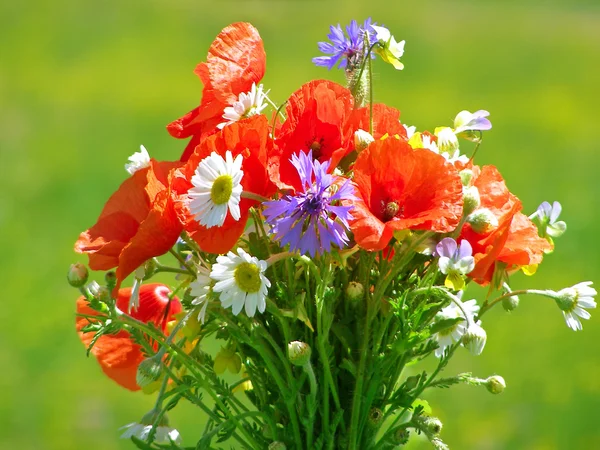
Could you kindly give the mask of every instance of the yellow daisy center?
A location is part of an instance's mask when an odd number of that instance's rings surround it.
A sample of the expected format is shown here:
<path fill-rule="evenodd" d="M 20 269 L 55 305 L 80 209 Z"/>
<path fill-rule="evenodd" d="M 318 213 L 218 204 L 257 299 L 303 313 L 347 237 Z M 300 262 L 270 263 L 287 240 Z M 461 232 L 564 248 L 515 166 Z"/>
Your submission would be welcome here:
<path fill-rule="evenodd" d="M 258 292 L 261 286 L 260 270 L 258 266 L 252 263 L 244 262 L 239 265 L 235 270 L 234 277 L 237 285 L 243 292 L 250 293 Z"/>
<path fill-rule="evenodd" d="M 229 175 L 221 175 L 215 180 L 211 189 L 211 198 L 214 204 L 219 205 L 224 204 L 228 202 L 232 194 L 233 188 L 233 178 Z"/>

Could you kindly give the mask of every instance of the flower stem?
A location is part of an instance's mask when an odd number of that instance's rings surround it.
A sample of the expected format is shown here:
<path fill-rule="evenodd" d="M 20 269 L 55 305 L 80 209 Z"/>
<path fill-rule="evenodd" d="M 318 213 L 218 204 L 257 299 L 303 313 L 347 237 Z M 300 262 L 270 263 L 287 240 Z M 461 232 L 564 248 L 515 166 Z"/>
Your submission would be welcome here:
<path fill-rule="evenodd" d="M 488 303 L 487 301 L 483 304 L 478 314 L 477 320 L 479 320 L 482 315 L 498 303 L 505 299 L 513 296 L 522 295 L 528 294 L 537 295 L 553 298 L 552 296 L 548 295 L 548 291 L 543 290 L 527 289 L 517 290 L 509 292 L 498 297 L 492 301 Z"/>

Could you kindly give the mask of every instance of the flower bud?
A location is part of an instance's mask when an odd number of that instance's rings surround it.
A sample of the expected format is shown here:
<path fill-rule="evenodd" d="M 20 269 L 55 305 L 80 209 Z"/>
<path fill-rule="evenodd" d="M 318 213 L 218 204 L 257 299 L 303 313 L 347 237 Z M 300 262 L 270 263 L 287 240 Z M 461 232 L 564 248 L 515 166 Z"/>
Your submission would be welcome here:
<path fill-rule="evenodd" d="M 360 282 L 350 281 L 346 289 L 346 294 L 350 301 L 357 301 L 363 298 L 364 294 L 364 286 Z"/>
<path fill-rule="evenodd" d="M 503 377 L 498 375 L 494 375 L 487 378 L 485 382 L 485 385 L 488 391 L 493 394 L 499 394 L 503 392 L 506 387 L 505 381 Z"/>
<path fill-rule="evenodd" d="M 516 296 L 513 296 L 507 297 L 502 300 L 502 305 L 503 309 L 507 312 L 511 312 L 515 310 L 519 305 L 520 299 L 519 301 L 519 297 L 515 295 Z"/>
<path fill-rule="evenodd" d="M 381 409 L 374 407 L 369 411 L 368 420 L 369 426 L 376 427 L 381 424 L 382 421 L 384 417 L 384 415 Z"/>
<path fill-rule="evenodd" d="M 162 362 L 154 357 L 144 359 L 139 365 L 136 374 L 136 383 L 142 388 L 143 388 L 159 380 L 162 374 Z"/>
<path fill-rule="evenodd" d="M 108 286 L 113 286 L 113 288 L 116 284 L 117 279 L 116 272 L 114 271 L 107 271 L 105 275 L 105 280 Z"/>
<path fill-rule="evenodd" d="M 410 434 L 409 430 L 406 428 L 398 428 L 394 434 L 395 441 L 394 443 L 399 445 L 403 445 L 407 444 L 409 440 Z"/>
<path fill-rule="evenodd" d="M 485 331 L 480 325 L 473 323 L 468 328 L 462 338 L 462 342 L 463 346 L 467 348 L 473 355 L 480 355 L 485 347 L 487 336 Z"/>
<path fill-rule="evenodd" d="M 469 169 L 465 169 L 459 172 L 459 173 L 461 180 L 463 186 L 469 186 L 473 177 L 473 171 Z"/>
<path fill-rule="evenodd" d="M 413 419 L 416 428 L 420 429 L 424 433 L 429 436 L 434 436 L 438 435 L 441 431 L 443 426 L 442 422 L 436 417 L 424 416 L 420 416 Z"/>
<path fill-rule="evenodd" d="M 307 344 L 303 342 L 299 341 L 293 341 L 288 344 L 288 358 L 293 365 L 299 366 L 303 366 L 310 361 L 311 353 L 311 347 Z"/>
<path fill-rule="evenodd" d="M 74 287 L 78 288 L 84 286 L 88 279 L 88 270 L 86 266 L 80 263 L 76 263 L 71 265 L 67 274 L 67 279 L 69 284 Z"/>
<path fill-rule="evenodd" d="M 474 231 L 479 234 L 484 234 L 488 232 L 492 229 L 498 226 L 498 221 L 494 214 L 490 210 L 486 208 L 480 208 L 471 213 L 467 218 L 466 222 L 470 224 L 473 230 Z"/>
<path fill-rule="evenodd" d="M 366 131 L 359 128 L 354 134 L 354 143 L 356 151 L 359 152 L 367 148 L 370 143 L 374 142 L 374 139 L 372 135 Z"/>
<path fill-rule="evenodd" d="M 285 444 L 283 442 L 279 441 L 275 441 L 268 445 L 268 450 L 286 450 L 287 448 Z"/>
<path fill-rule="evenodd" d="M 479 192 L 477 187 L 473 186 L 463 187 L 463 215 L 467 216 L 479 208 L 481 204 Z"/>

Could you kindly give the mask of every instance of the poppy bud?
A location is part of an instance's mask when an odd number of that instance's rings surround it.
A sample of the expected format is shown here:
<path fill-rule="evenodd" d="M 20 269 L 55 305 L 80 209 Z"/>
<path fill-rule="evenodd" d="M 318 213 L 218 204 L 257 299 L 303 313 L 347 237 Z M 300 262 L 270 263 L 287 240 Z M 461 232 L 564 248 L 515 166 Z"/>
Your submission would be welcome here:
<path fill-rule="evenodd" d="M 143 359 L 143 361 L 139 365 L 137 369 L 136 378 L 136 383 L 142 388 L 143 388 L 159 380 L 162 374 L 162 362 L 154 357 Z"/>
<path fill-rule="evenodd" d="M 486 343 L 487 335 L 485 331 L 480 325 L 473 323 L 468 328 L 462 338 L 462 342 L 463 346 L 467 348 L 473 355 L 480 355 L 484 348 Z"/>
<path fill-rule="evenodd" d="M 475 186 L 463 187 L 463 215 L 467 216 L 479 208 L 481 204 L 480 197 L 478 189 Z"/>
<path fill-rule="evenodd" d="M 346 288 L 346 294 L 349 300 L 353 301 L 357 301 L 363 298 L 364 294 L 364 287 L 360 282 L 351 281 Z"/>
<path fill-rule="evenodd" d="M 374 139 L 372 135 L 366 131 L 359 128 L 354 134 L 354 143 L 356 151 L 359 152 L 367 148 L 370 143 L 374 142 Z"/>

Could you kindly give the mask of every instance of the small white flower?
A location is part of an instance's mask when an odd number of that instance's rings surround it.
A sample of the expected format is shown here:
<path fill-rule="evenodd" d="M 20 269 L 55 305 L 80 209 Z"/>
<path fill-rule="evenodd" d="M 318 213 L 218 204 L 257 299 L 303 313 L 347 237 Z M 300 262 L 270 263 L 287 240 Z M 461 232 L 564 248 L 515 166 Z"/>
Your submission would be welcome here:
<path fill-rule="evenodd" d="M 435 141 L 433 140 L 432 140 L 431 136 L 422 134 L 421 136 L 423 148 L 427 149 L 434 152 L 435 153 L 439 153 L 439 150 L 437 145 Z"/>
<path fill-rule="evenodd" d="M 354 141 L 355 149 L 359 152 L 367 148 L 370 143 L 374 142 L 374 137 L 368 132 L 359 128 L 354 134 Z"/>
<path fill-rule="evenodd" d="M 437 145 L 441 152 L 455 153 L 453 152 L 458 149 L 459 143 L 457 138 L 453 130 L 449 127 L 439 127 L 435 129 L 434 133 L 437 137 Z"/>
<path fill-rule="evenodd" d="M 197 266 L 197 276 L 196 280 L 190 283 L 191 295 L 195 297 L 191 303 L 196 306 L 200 306 L 198 317 L 199 321 L 204 325 L 208 302 L 208 295 L 212 281 L 211 279 L 209 270 L 202 266 Z"/>
<path fill-rule="evenodd" d="M 487 335 L 485 331 L 479 323 L 472 323 L 467 329 L 465 333 L 462 338 L 462 345 L 469 350 L 472 354 L 477 356 L 481 354 L 485 346 L 487 338 Z"/>
<path fill-rule="evenodd" d="M 188 196 L 191 200 L 189 207 L 191 212 L 199 223 L 207 228 L 215 226 L 222 226 L 226 218 L 228 211 L 237 222 L 241 216 L 239 205 L 243 189 L 241 183 L 244 173 L 241 169 L 242 161 L 242 154 L 238 155 L 234 160 L 231 151 L 227 150 L 225 159 L 215 152 L 202 160 L 196 169 L 195 173 L 191 180 L 194 187 L 188 191 Z"/>
<path fill-rule="evenodd" d="M 474 299 L 465 302 L 461 302 L 462 292 L 459 292 L 455 299 L 460 304 L 467 315 L 467 317 L 455 302 L 453 302 L 438 313 L 435 319 L 440 320 L 459 318 L 465 319 L 458 322 L 451 327 L 435 334 L 434 337 L 437 341 L 439 346 L 435 351 L 435 356 L 439 358 L 442 356 L 446 348 L 450 347 L 452 344 L 460 341 L 465 333 L 469 324 L 474 323 L 474 317 L 478 312 L 480 307 Z"/>
<path fill-rule="evenodd" d="M 591 287 L 593 283 L 590 281 L 579 283 L 571 287 L 560 290 L 553 296 L 559 307 L 562 310 L 567 326 L 575 331 L 582 330 L 582 325 L 580 319 L 588 320 L 591 316 L 587 309 L 591 309 L 596 308 L 597 304 L 593 298 L 597 295 L 597 291 Z"/>
<path fill-rule="evenodd" d="M 139 293 L 143 280 L 146 275 L 146 269 L 145 271 L 146 264 L 143 264 L 134 271 L 134 279 L 130 298 L 128 306 L 128 313 L 139 308 Z"/>
<path fill-rule="evenodd" d="M 150 158 L 149 154 L 144 146 L 140 144 L 140 151 L 135 153 L 128 158 L 130 162 L 125 165 L 125 170 L 131 175 L 132 175 L 139 170 L 150 166 Z"/>
<path fill-rule="evenodd" d="M 241 93 L 236 101 L 233 102 L 232 106 L 226 107 L 222 117 L 227 120 L 217 125 L 217 128 L 221 129 L 226 126 L 245 118 L 260 114 L 267 105 L 265 102 L 266 95 L 269 93 L 263 93 L 263 85 L 261 84 L 257 87 L 254 82 L 252 85 L 251 91 L 247 93 Z"/>
<path fill-rule="evenodd" d="M 409 139 L 415 134 L 416 130 L 416 126 L 408 126 L 405 124 L 403 124 L 407 134 L 407 139 Z"/>
<path fill-rule="evenodd" d="M 377 53 L 381 56 L 384 61 L 390 63 L 398 70 L 402 70 L 404 66 L 399 60 L 403 55 L 405 43 L 404 40 L 397 42 L 388 29 L 380 26 L 371 25 L 371 27 L 376 33 L 376 39 L 379 43 L 380 47 L 376 49 Z"/>
<path fill-rule="evenodd" d="M 125 430 L 120 438 L 129 439 L 133 436 L 143 441 L 146 441 L 152 429 L 152 424 L 131 423 L 121 428 Z M 181 443 L 181 437 L 178 430 L 166 426 L 160 425 L 156 427 L 154 442 L 158 444 L 169 444 L 173 442 L 177 444 Z"/>
<path fill-rule="evenodd" d="M 220 301 L 224 308 L 232 307 L 233 314 L 238 315 L 244 307 L 247 315 L 252 318 L 257 310 L 262 313 L 266 308 L 266 295 L 271 283 L 264 275 L 268 263 L 250 255 L 241 248 L 237 248 L 237 255 L 231 252 L 224 256 L 217 257 L 217 262 L 212 267 L 210 277 L 217 282 L 212 291 L 220 293 Z"/>

